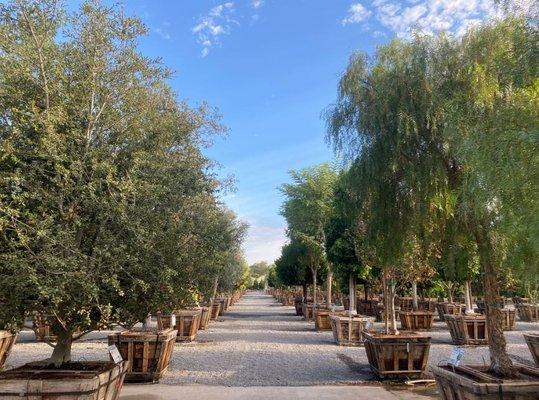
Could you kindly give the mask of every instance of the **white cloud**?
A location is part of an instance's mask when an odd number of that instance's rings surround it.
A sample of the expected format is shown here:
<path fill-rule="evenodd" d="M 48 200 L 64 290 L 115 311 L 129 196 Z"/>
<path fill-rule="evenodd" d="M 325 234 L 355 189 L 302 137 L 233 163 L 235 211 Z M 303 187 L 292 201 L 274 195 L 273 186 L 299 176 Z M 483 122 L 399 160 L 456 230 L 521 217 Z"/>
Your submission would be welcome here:
<path fill-rule="evenodd" d="M 252 8 L 257 9 L 261 8 L 264 4 L 264 0 L 252 0 L 251 4 Z"/>
<path fill-rule="evenodd" d="M 415 30 L 428 34 L 432 34 L 442 31 L 448 31 L 458 36 L 464 34 L 467 28 L 494 17 L 501 16 L 502 10 L 495 6 L 494 0 L 409 0 L 405 2 L 394 0 L 373 0 L 368 10 L 359 3 L 352 4 L 346 17 L 343 21 L 343 25 L 357 23 L 367 26 L 369 19 L 374 19 L 381 25 L 401 37 L 408 37 Z M 534 0 L 516 0 L 515 5 L 506 12 L 521 13 L 530 12 L 538 3 Z"/>
<path fill-rule="evenodd" d="M 232 18 L 234 11 L 234 2 L 226 2 L 210 9 L 207 15 L 200 17 L 197 24 L 192 29 L 192 31 L 197 37 L 198 42 L 202 45 L 201 56 L 206 57 L 209 53 L 212 47 L 220 43 L 220 36 L 230 33 L 233 26 L 239 23 Z"/>
<path fill-rule="evenodd" d="M 286 242 L 287 240 L 284 226 L 273 226 L 260 224 L 255 221 L 247 221 L 250 223 L 249 234 L 244 244 L 244 248 L 246 259 L 250 264 L 261 261 L 272 262 L 279 257 L 282 247 Z"/>
<path fill-rule="evenodd" d="M 170 40 L 171 38 L 170 34 L 169 34 L 162 29 L 160 28 L 155 28 L 154 31 L 160 36 L 164 39 L 166 40 Z"/>
<path fill-rule="evenodd" d="M 350 6 L 347 16 L 341 21 L 343 25 L 359 23 L 364 21 L 368 19 L 372 12 L 368 10 L 360 3 L 355 3 Z"/>

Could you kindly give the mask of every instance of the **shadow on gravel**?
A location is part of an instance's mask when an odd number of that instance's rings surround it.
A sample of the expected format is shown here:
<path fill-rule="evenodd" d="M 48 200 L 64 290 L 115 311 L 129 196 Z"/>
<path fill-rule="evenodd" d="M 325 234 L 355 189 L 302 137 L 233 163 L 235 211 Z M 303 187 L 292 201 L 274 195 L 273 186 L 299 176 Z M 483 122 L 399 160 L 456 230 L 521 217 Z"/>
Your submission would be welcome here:
<path fill-rule="evenodd" d="M 338 352 L 337 356 L 341 362 L 342 362 L 348 367 L 350 371 L 360 374 L 362 380 L 367 380 L 372 381 L 377 380 L 373 373 L 368 365 L 358 363 L 348 356 Z"/>

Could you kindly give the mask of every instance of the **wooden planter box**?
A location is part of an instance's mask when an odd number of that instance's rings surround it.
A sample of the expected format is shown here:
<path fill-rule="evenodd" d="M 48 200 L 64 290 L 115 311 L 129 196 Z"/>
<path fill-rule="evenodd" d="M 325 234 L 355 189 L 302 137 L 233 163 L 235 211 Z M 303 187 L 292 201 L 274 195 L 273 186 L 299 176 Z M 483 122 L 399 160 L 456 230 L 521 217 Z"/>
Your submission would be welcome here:
<path fill-rule="evenodd" d="M 376 307 L 378 304 L 378 300 L 370 300 L 358 299 L 357 306 L 357 310 L 359 314 L 364 315 L 371 316 L 375 316 L 376 311 Z"/>
<path fill-rule="evenodd" d="M 524 337 L 532 355 L 536 366 L 539 366 L 539 333 L 535 333 L 537 334 L 524 334 Z"/>
<path fill-rule="evenodd" d="M 330 315 L 330 322 L 333 333 L 333 336 L 337 344 L 343 346 L 361 346 L 364 340 L 363 333 L 368 322 L 374 322 L 372 317 L 355 316 L 337 315 Z"/>
<path fill-rule="evenodd" d="M 466 310 L 465 304 L 455 303 L 441 302 L 443 303 L 437 303 L 436 306 L 440 320 L 444 322 L 446 314 L 453 315 L 463 315 Z"/>
<path fill-rule="evenodd" d="M 402 311 L 399 313 L 401 324 L 401 329 L 406 330 L 428 330 L 432 329 L 433 324 L 435 316 L 435 312 L 423 311 Z"/>
<path fill-rule="evenodd" d="M 294 302 L 295 312 L 297 316 L 303 316 L 303 310 L 302 305 L 303 301 L 302 298 L 295 298 Z"/>
<path fill-rule="evenodd" d="M 0 330 L 0 370 L 3 368 L 6 361 L 9 356 L 13 346 L 16 340 L 16 335 L 9 331 Z"/>
<path fill-rule="evenodd" d="M 201 307 L 201 313 L 199 327 L 200 330 L 206 330 L 209 324 L 210 319 L 211 315 L 211 308 L 209 307 Z"/>
<path fill-rule="evenodd" d="M 423 311 L 436 312 L 436 300 L 430 300 L 424 299 L 426 300 L 419 300 L 418 303 L 418 310 Z"/>
<path fill-rule="evenodd" d="M 483 315 L 445 315 L 445 320 L 449 328 L 453 343 L 457 345 L 488 345 L 488 332 L 486 324 L 486 317 Z"/>
<path fill-rule="evenodd" d="M 414 333 L 402 332 L 398 335 L 389 335 L 381 333 L 372 333 L 364 332 L 364 344 L 370 366 L 374 373 L 381 378 L 401 379 L 404 378 L 418 378 L 424 371 L 427 364 L 431 337 Z"/>
<path fill-rule="evenodd" d="M 218 316 L 219 317 L 221 309 L 221 305 L 219 301 L 217 301 L 213 303 L 211 307 L 211 320 L 217 320 Z"/>
<path fill-rule="evenodd" d="M 314 317 L 313 314 L 314 304 L 312 303 L 302 303 L 302 310 L 304 319 L 308 322 L 312 321 Z"/>
<path fill-rule="evenodd" d="M 188 341 L 192 341 L 196 338 L 198 330 L 199 322 L 201 315 L 201 310 L 180 310 L 175 312 L 176 320 L 176 324 L 175 328 L 177 331 L 176 342 Z"/>
<path fill-rule="evenodd" d="M 402 311 L 412 311 L 413 307 L 413 298 L 409 297 L 400 297 L 402 298 L 398 298 L 396 302 L 396 305 L 398 305 Z"/>
<path fill-rule="evenodd" d="M 448 366 L 431 366 L 430 368 L 435 378 L 440 394 L 441 400 L 532 400 L 538 398 L 539 386 L 539 369 L 519 364 L 515 364 L 521 378 L 513 380 L 501 380 L 487 373 L 487 366 L 460 366 L 456 367 Z"/>
<path fill-rule="evenodd" d="M 503 327 L 502 325 L 504 331 L 510 331 L 515 329 L 516 325 L 516 310 L 514 309 L 503 308 L 502 311 L 504 315 L 503 323 Z M 476 308 L 474 311 L 479 314 L 480 314 L 484 315 L 486 311 L 484 308 Z"/>
<path fill-rule="evenodd" d="M 18 368 L 0 373 L 0 398 L 4 399 L 47 400 L 118 400 L 129 363 L 124 361 L 117 364 L 106 362 L 88 362 L 74 363 L 73 367 L 78 365 L 81 369 L 77 370 L 73 368 L 67 369 L 47 369 L 47 362 L 39 362 L 27 364 Z"/>
<path fill-rule="evenodd" d="M 33 328 L 37 341 L 45 341 L 52 342 L 57 340 L 56 336 L 52 334 L 48 315 L 41 313 L 34 313 L 33 320 Z"/>
<path fill-rule="evenodd" d="M 164 330 L 132 330 L 111 334 L 107 337 L 109 345 L 115 344 L 118 348 L 124 360 L 129 361 L 125 382 L 155 382 L 159 380 L 167 370 L 173 352 L 177 331 L 173 329 L 168 329 Z"/>
<path fill-rule="evenodd" d="M 218 304 L 219 302 L 220 308 L 219 314 L 222 315 L 223 315 L 226 310 L 225 305 L 226 307 L 227 302 L 226 299 L 222 298 L 218 299 L 217 300 Z"/>
<path fill-rule="evenodd" d="M 539 322 L 539 304 L 515 304 L 516 308 L 518 312 L 518 315 L 521 321 L 530 322 Z"/>
<path fill-rule="evenodd" d="M 330 321 L 330 315 L 338 315 L 343 313 L 341 312 L 332 312 L 331 310 L 323 308 L 317 308 L 314 313 L 315 329 L 318 331 L 331 331 L 332 327 Z"/>

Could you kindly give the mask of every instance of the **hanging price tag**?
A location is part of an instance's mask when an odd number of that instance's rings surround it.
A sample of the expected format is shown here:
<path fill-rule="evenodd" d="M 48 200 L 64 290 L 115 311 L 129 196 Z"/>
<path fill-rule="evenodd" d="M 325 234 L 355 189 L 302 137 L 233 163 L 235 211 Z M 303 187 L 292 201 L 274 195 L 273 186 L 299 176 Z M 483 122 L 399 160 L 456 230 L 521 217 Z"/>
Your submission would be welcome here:
<path fill-rule="evenodd" d="M 457 366 L 461 363 L 460 362 L 463 357 L 465 352 L 464 348 L 460 347 L 454 347 L 451 354 L 449 359 L 447 361 L 449 365 Z"/>
<path fill-rule="evenodd" d="M 115 363 L 117 364 L 123 361 L 123 358 L 120 353 L 116 345 L 114 344 L 108 346 L 108 350 L 110 355 Z"/>

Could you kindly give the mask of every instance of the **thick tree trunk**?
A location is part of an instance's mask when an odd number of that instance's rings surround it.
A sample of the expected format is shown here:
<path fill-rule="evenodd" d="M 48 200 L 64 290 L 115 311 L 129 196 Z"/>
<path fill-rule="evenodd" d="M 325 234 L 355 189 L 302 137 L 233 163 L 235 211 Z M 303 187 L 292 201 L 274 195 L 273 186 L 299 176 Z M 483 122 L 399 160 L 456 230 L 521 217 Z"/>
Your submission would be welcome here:
<path fill-rule="evenodd" d="M 326 306 L 328 309 L 331 308 L 332 302 L 332 290 L 333 276 L 333 272 L 330 267 L 327 272 L 326 289 Z"/>
<path fill-rule="evenodd" d="M 307 283 L 303 283 L 302 288 L 303 301 L 306 301 L 308 296 L 308 294 L 307 289 L 308 291 Z"/>
<path fill-rule="evenodd" d="M 50 362 L 54 364 L 54 366 L 58 368 L 63 364 L 71 361 L 72 336 L 72 332 L 68 332 L 62 329 L 57 335 L 57 342 L 55 346 L 52 354 L 50 358 Z"/>
<path fill-rule="evenodd" d="M 412 283 L 412 306 L 414 311 L 417 311 L 418 309 L 418 300 L 417 285 L 417 281 L 413 280 Z"/>
<path fill-rule="evenodd" d="M 353 315 L 357 314 L 356 297 L 356 278 L 354 273 L 349 274 L 349 311 L 351 315 Z"/>
<path fill-rule="evenodd" d="M 468 280 L 464 282 L 464 287 L 465 301 L 466 309 L 465 313 L 468 314 L 474 314 L 474 312 L 472 304 L 471 285 L 471 281 Z"/>
<path fill-rule="evenodd" d="M 387 285 L 387 281 L 384 277 L 383 282 L 383 294 L 384 314 L 384 323 L 385 333 L 387 334 L 391 333 L 389 331 L 389 298 Z"/>
<path fill-rule="evenodd" d="M 503 301 L 499 293 L 498 270 L 495 257 L 494 250 L 489 233 L 484 227 L 478 225 L 474 233 L 476 243 L 478 247 L 479 259 L 484 278 L 485 298 L 487 325 L 489 339 L 488 343 L 491 362 L 490 369 L 493 372 L 505 378 L 512 378 L 517 376 L 517 372 L 507 352 L 506 343 L 503 331 Z"/>

